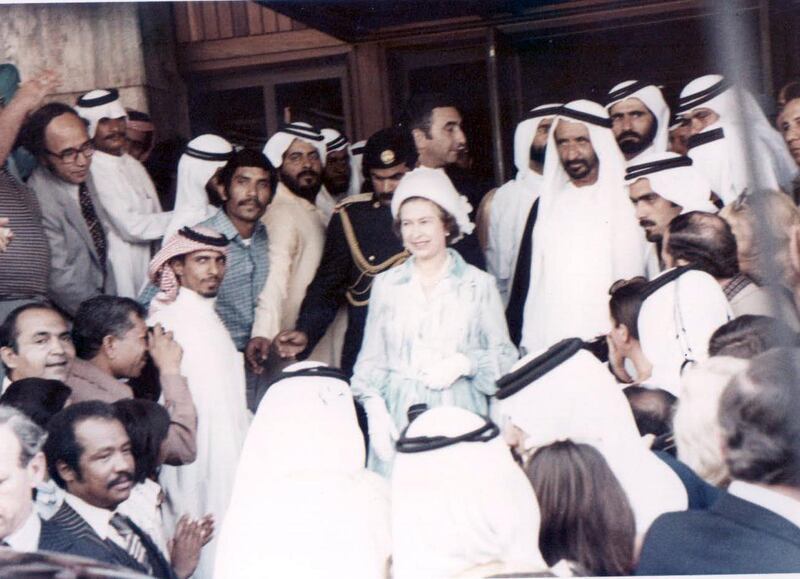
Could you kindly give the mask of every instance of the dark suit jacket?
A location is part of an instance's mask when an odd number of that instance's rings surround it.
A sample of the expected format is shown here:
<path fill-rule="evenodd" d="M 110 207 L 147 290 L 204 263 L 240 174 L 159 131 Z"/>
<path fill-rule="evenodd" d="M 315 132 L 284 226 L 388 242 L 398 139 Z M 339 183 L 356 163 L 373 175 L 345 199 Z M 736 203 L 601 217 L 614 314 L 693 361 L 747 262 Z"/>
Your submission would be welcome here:
<path fill-rule="evenodd" d="M 800 528 L 783 518 L 759 506 L 724 492 L 708 510 L 668 513 L 659 517 L 650 528 L 645 538 L 636 575 L 781 573 L 800 573 Z"/>
<path fill-rule="evenodd" d="M 51 519 L 43 522 L 39 542 L 39 549 L 91 558 L 105 563 L 126 567 L 145 575 L 147 570 L 123 549 L 109 542 L 102 540 L 82 517 L 65 502 Z M 149 562 L 152 568 L 152 576 L 167 579 L 177 579 L 171 567 L 150 537 L 132 522 L 131 527 L 139 537 L 148 554 Z"/>

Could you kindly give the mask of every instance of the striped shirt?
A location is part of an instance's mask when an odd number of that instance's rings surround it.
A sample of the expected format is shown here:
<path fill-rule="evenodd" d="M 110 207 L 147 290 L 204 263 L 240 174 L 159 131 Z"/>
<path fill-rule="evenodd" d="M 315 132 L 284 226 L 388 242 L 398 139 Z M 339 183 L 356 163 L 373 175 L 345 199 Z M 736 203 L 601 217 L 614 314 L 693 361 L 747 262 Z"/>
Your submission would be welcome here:
<path fill-rule="evenodd" d="M 4 300 L 37 297 L 45 298 L 47 294 L 50 265 L 50 255 L 48 242 L 43 229 L 39 204 L 31 190 L 14 179 L 4 167 L 0 167 L 0 217 L 8 218 L 13 237 L 5 252 L 0 253 L 0 299 Z"/>

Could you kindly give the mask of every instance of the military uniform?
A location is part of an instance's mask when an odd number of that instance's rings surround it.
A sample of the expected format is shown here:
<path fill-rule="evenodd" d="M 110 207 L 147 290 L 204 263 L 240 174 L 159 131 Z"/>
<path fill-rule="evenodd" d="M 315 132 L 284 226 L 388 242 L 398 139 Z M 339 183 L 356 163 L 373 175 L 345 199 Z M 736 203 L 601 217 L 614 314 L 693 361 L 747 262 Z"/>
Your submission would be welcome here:
<path fill-rule="evenodd" d="M 405 261 L 409 255 L 403 248 L 402 243 L 392 230 L 392 218 L 389 206 L 383 206 L 371 192 L 348 197 L 337 206 L 327 230 L 325 245 L 319 267 L 306 293 L 295 328 L 308 336 L 308 344 L 303 355 L 311 352 L 335 317 L 340 306 L 346 303 L 348 310 L 348 324 L 342 352 L 341 367 L 350 376 L 360 349 L 366 320 L 370 293 L 374 277 L 380 273 Z"/>

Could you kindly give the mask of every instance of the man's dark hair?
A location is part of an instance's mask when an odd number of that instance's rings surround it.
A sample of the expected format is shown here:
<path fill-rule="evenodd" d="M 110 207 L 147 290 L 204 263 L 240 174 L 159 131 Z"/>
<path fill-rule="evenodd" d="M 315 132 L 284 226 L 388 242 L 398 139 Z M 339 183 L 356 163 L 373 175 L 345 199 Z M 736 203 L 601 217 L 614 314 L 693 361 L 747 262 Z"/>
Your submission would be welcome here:
<path fill-rule="evenodd" d="M 148 478 L 157 474 L 160 463 L 160 452 L 162 444 L 166 438 L 170 424 L 170 417 L 166 409 L 156 402 L 138 399 L 122 399 L 113 403 L 117 417 L 121 421 L 127 432 L 131 443 L 131 450 L 135 460 L 135 468 L 134 479 L 136 483 L 141 483 Z"/>
<path fill-rule="evenodd" d="M 644 298 L 644 290 L 648 287 L 646 278 L 639 276 L 626 280 L 620 280 L 611 285 L 609 305 L 611 318 L 617 325 L 624 324 L 627 328 L 631 337 L 637 340 L 639 339 L 638 324 L 638 317 Z"/>
<path fill-rule="evenodd" d="M 409 133 L 415 129 L 421 129 L 429 139 L 431 137 L 432 113 L 435 108 L 443 108 L 447 107 L 460 108 L 454 99 L 441 93 L 417 93 L 410 98 L 405 109 L 403 124 Z"/>
<path fill-rule="evenodd" d="M 73 390 L 60 381 L 38 378 L 25 378 L 12 382 L 0 397 L 0 406 L 7 406 L 17 408 L 42 428 L 46 428 L 49 421 L 54 415 L 63 409 Z"/>
<path fill-rule="evenodd" d="M 78 480 L 83 480 L 79 465 L 80 458 L 84 450 L 77 442 L 75 431 L 78 424 L 89 419 L 99 419 L 109 421 L 117 421 L 114 407 L 110 404 L 96 400 L 74 403 L 52 417 L 48 425 L 48 438 L 44 446 L 44 452 L 47 460 L 48 470 L 51 477 L 61 488 L 66 488 L 66 483 L 58 471 L 58 463 L 62 462 L 74 471 Z"/>
<path fill-rule="evenodd" d="M 233 153 L 227 163 L 224 165 L 219 174 L 219 180 L 227 191 L 229 192 L 233 177 L 237 169 L 241 167 L 255 167 L 260 168 L 268 172 L 270 189 L 273 195 L 277 186 L 278 176 L 278 172 L 269 161 L 264 154 L 258 151 L 250 149 L 243 149 Z"/>
<path fill-rule="evenodd" d="M 717 278 L 730 278 L 739 273 L 737 254 L 737 243 L 729 224 L 719 216 L 709 213 L 693 211 L 676 216 L 669 224 L 669 234 L 667 244 L 667 252 L 676 260 L 681 259 L 686 260 L 688 264 Z"/>
<path fill-rule="evenodd" d="M 652 434 L 658 437 L 672 432 L 672 419 L 674 406 L 678 398 L 663 389 L 652 389 L 639 386 L 627 386 L 623 391 L 630 405 L 639 431 L 641 435 Z"/>
<path fill-rule="evenodd" d="M 786 485 L 800 490 L 800 381 L 800 350 L 793 348 L 775 348 L 753 358 L 748 369 L 734 376 L 720 399 L 719 420 L 726 448 L 726 461 L 732 478 L 747 482 L 771 485 Z"/>
<path fill-rule="evenodd" d="M 89 299 L 81 303 L 76 314 L 72 330 L 72 336 L 76 351 L 76 355 L 82 359 L 90 360 L 100 351 L 104 338 L 110 335 L 121 337 L 134 326 L 129 317 L 132 313 L 143 319 L 147 316 L 145 307 L 131 298 L 101 295 Z"/>
<path fill-rule="evenodd" d="M 41 107 L 32 113 L 21 128 L 18 142 L 27 149 L 34 155 L 38 157 L 44 156 L 46 149 L 46 141 L 45 136 L 47 127 L 53 119 L 64 114 L 72 114 L 85 123 L 74 109 L 68 105 L 57 102 L 52 102 Z"/>
<path fill-rule="evenodd" d="M 800 336 L 782 321 L 769 316 L 747 314 L 738 317 L 720 326 L 712 335 L 709 342 L 709 356 L 729 356 L 745 359 L 749 359 L 770 349 L 778 347 L 800 347 Z"/>
<path fill-rule="evenodd" d="M 23 312 L 34 310 L 43 310 L 55 312 L 61 317 L 61 313 L 53 307 L 44 303 L 30 303 L 21 306 L 13 310 L 8 315 L 0 326 L 0 347 L 10 347 L 14 352 L 18 352 L 18 344 L 19 330 L 16 323 Z"/>

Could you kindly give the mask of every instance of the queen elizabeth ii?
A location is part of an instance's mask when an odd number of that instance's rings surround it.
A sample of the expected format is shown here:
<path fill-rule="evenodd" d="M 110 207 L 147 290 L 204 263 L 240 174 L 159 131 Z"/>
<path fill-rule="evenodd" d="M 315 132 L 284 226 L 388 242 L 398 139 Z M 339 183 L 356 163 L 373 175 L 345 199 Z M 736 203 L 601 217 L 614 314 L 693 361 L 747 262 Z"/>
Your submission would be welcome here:
<path fill-rule="evenodd" d="M 456 251 L 447 247 L 475 228 L 469 220 L 470 204 L 456 190 L 443 170 L 420 167 L 405 175 L 394 193 L 391 207 L 395 230 L 412 256 L 404 264 L 378 275 L 373 285 L 362 348 L 356 363 L 351 384 L 354 394 L 364 406 L 367 413 L 370 439 L 369 467 L 385 475 L 389 475 L 394 454 L 394 441 L 409 422 L 408 411 L 414 405 L 423 404 L 428 407 L 457 406 L 485 416 L 489 413 L 489 398 L 496 390 L 496 380 L 506 372 L 517 359 L 517 352 L 509 338 L 500 297 L 493 278 L 488 274 L 466 263 Z"/>

